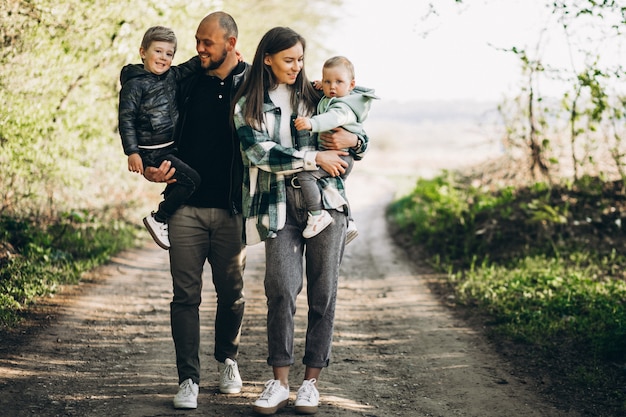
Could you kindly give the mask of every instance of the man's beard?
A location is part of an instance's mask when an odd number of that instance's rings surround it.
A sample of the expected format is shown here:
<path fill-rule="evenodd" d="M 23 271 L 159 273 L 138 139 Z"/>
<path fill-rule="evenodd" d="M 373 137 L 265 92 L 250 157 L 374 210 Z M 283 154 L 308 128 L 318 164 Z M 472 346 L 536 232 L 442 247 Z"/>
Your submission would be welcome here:
<path fill-rule="evenodd" d="M 224 48 L 222 55 L 219 60 L 215 61 L 210 61 L 208 66 L 206 68 L 208 71 L 217 69 L 218 68 L 223 64 L 227 56 L 227 52 Z"/>

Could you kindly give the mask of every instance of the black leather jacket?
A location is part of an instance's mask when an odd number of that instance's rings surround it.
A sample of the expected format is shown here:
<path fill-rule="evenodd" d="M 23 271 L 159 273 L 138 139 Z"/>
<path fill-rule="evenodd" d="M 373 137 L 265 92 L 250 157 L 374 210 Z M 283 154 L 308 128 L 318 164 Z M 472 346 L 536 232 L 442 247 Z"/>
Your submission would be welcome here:
<path fill-rule="evenodd" d="M 119 98 L 118 119 L 118 124 L 124 152 L 127 155 L 139 152 L 139 145 L 157 145 L 169 142 L 173 140 L 174 127 L 178 118 L 178 112 L 176 104 L 176 97 L 177 83 L 195 73 L 200 66 L 199 58 L 195 57 L 178 66 L 172 66 L 165 74 L 157 75 L 143 69 L 143 64 L 130 64 L 123 67 L 120 74 L 121 89 Z"/>

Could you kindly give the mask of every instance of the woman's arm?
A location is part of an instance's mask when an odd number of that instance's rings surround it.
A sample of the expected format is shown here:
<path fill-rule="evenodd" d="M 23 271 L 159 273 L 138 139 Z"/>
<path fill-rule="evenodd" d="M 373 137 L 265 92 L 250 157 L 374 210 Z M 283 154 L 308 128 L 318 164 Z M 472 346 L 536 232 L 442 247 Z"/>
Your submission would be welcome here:
<path fill-rule="evenodd" d="M 286 175 L 304 170 L 309 171 L 316 170 L 319 166 L 333 175 L 338 175 L 344 172 L 346 164 L 339 156 L 349 154 L 338 150 L 320 152 L 315 150 L 315 145 L 313 141 L 307 149 L 298 149 L 291 147 L 286 147 L 272 140 L 267 131 L 256 129 L 245 123 L 241 110 L 241 105 L 245 99 L 242 99 L 235 109 L 234 120 L 235 127 L 240 140 L 241 148 L 245 158 L 253 165 L 264 171 Z"/>
<path fill-rule="evenodd" d="M 248 125 L 235 124 L 244 156 L 250 164 L 255 166 L 262 170 L 279 174 L 289 174 L 305 170 L 312 170 L 316 168 L 315 157 L 316 151 L 309 152 L 292 148 L 285 147 L 277 143 L 270 139 L 269 135 L 265 132 L 254 129 Z"/>

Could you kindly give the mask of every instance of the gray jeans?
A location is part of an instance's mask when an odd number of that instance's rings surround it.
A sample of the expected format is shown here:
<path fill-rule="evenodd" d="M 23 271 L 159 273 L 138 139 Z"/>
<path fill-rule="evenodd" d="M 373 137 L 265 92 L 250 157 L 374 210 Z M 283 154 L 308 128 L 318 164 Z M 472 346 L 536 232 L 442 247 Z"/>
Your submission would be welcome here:
<path fill-rule="evenodd" d="M 231 215 L 228 210 L 220 209 L 183 206 L 169 220 L 169 237 L 171 244 L 169 252 L 171 273 L 173 280 L 173 299 L 170 305 L 171 315 L 171 330 L 175 346 L 179 383 L 189 378 L 198 384 L 200 379 L 200 365 L 199 356 L 200 332 L 199 309 L 203 284 L 202 275 L 205 262 L 208 261 L 211 267 L 213 283 L 217 294 L 217 305 L 215 321 L 215 342 L 214 355 L 216 360 L 223 362 L 226 358 L 237 359 L 241 325 L 244 312 L 243 274 L 246 256 L 245 247 L 242 241 L 242 215 Z"/>
<path fill-rule="evenodd" d="M 323 368 L 329 364 L 333 332 L 337 289 L 340 266 L 343 255 L 347 221 L 346 213 L 329 210 L 334 222 L 312 239 L 304 239 L 301 234 L 307 223 L 307 210 L 300 190 L 287 185 L 287 217 L 285 227 L 277 233 L 277 237 L 265 241 L 266 261 L 265 290 L 267 300 L 268 364 L 277 367 L 293 365 L 294 317 L 296 309 L 296 298 L 303 288 L 304 265 L 306 264 L 308 319 L 303 363 L 308 367 Z"/>

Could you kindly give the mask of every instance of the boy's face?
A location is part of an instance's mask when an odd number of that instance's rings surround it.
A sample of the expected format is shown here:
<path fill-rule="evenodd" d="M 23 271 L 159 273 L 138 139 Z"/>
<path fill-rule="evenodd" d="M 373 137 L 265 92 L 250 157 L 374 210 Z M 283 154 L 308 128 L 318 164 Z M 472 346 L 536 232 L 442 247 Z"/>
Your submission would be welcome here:
<path fill-rule="evenodd" d="M 175 52 L 175 47 L 173 43 L 161 41 L 153 41 L 150 45 L 147 50 L 140 48 L 140 54 L 144 64 L 144 69 L 156 75 L 161 75 L 170 69 Z"/>
<path fill-rule="evenodd" d="M 339 66 L 328 68 L 323 68 L 322 84 L 323 92 L 326 97 L 342 97 L 348 95 L 355 85 L 355 80 L 351 78 L 349 71 L 343 67 Z"/>

